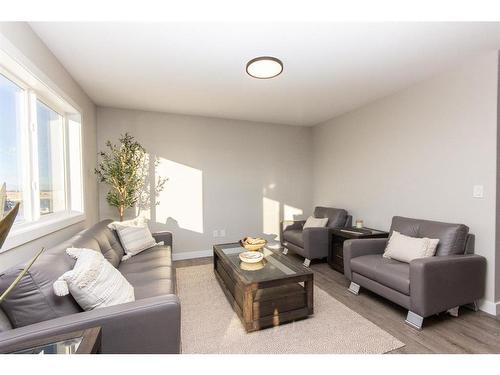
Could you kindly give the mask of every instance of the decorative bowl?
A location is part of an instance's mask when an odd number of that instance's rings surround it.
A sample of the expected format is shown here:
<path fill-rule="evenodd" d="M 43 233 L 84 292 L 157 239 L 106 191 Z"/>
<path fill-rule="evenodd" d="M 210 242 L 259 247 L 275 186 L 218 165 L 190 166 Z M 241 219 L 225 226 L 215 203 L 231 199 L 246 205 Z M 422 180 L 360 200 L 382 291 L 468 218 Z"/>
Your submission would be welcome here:
<path fill-rule="evenodd" d="M 262 261 L 255 263 L 250 263 L 242 262 L 240 263 L 240 267 L 242 270 L 249 271 L 256 271 L 264 268 L 264 262 Z"/>
<path fill-rule="evenodd" d="M 247 241 L 251 238 L 250 237 L 246 237 L 241 240 L 240 239 L 240 244 L 248 251 L 257 251 L 262 249 L 267 243 L 268 242 L 264 239 L 256 239 L 252 238 L 252 240 L 258 240 L 262 242 L 256 243 L 257 244 L 250 243 Z"/>
<path fill-rule="evenodd" d="M 261 261 L 264 257 L 262 253 L 254 251 L 247 251 L 239 254 L 239 257 L 242 262 L 249 263 L 257 263 Z"/>

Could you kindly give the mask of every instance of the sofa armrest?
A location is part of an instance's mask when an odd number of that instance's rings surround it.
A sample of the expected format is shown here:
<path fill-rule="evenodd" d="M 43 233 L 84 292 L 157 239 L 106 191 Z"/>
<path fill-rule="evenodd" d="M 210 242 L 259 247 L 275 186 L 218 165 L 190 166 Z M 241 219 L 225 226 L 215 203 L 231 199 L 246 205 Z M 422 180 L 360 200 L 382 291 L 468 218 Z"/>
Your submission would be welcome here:
<path fill-rule="evenodd" d="M 375 238 L 371 239 L 356 239 L 346 240 L 343 245 L 344 275 L 350 280 L 352 280 L 352 273 L 351 269 L 350 260 L 357 257 L 366 255 L 379 254 L 383 254 L 388 240 L 387 238 Z"/>
<path fill-rule="evenodd" d="M 102 342 L 102 353 L 112 354 L 125 353 L 180 353 L 180 304 L 177 296 L 172 294 L 148 298 L 127 303 L 69 315 L 14 329 L 0 333 L 0 352 L 4 351 L 8 346 L 30 340 L 42 338 L 98 326 L 101 326 Z"/>
<path fill-rule="evenodd" d="M 483 297 L 485 289 L 486 259 L 478 255 L 451 255 L 449 256 L 438 256 L 416 259 L 410 262 L 410 300 L 411 310 L 422 317 L 426 317 L 449 309 L 458 306 L 470 303 Z"/>
<path fill-rule="evenodd" d="M 168 231 L 162 231 L 153 233 L 152 234 L 154 238 L 157 243 L 163 241 L 165 246 L 170 246 L 172 249 L 172 233 Z"/>
<path fill-rule="evenodd" d="M 331 229 L 327 227 L 311 227 L 303 229 L 304 250 L 309 259 L 315 259 L 322 258 L 328 255 L 328 250 L 330 245 L 331 237 Z"/>

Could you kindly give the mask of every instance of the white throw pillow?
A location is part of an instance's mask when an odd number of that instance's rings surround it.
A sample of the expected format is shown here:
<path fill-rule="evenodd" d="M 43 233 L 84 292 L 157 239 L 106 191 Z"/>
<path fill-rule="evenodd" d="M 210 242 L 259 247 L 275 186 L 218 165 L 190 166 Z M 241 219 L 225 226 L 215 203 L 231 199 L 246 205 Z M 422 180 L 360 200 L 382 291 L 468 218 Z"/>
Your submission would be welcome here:
<path fill-rule="evenodd" d="M 386 258 L 392 259 L 408 263 L 412 260 L 420 258 L 431 257 L 435 255 L 436 249 L 440 239 L 418 238 L 406 236 L 394 230 L 389 240 L 383 255 Z"/>
<path fill-rule="evenodd" d="M 55 294 L 59 296 L 63 296 L 70 293 L 81 307 L 86 311 L 133 301 L 135 300 L 134 291 L 133 287 L 115 267 L 105 259 L 101 252 L 89 249 L 67 248 L 66 253 L 77 260 L 73 269 L 65 273 L 54 282 L 53 287 Z"/>
<path fill-rule="evenodd" d="M 325 227 L 327 224 L 329 219 L 327 218 L 315 218 L 311 216 L 309 217 L 308 217 L 303 227 L 305 230 L 305 228 L 318 227 Z"/>
<path fill-rule="evenodd" d="M 116 230 L 116 226 L 118 225 L 123 226 L 129 226 L 142 227 L 147 225 L 147 221 L 145 217 L 140 216 L 138 217 L 133 219 L 121 221 L 115 221 L 108 224 L 108 228 Z"/>
<path fill-rule="evenodd" d="M 124 249 L 126 255 L 122 257 L 122 262 L 157 244 L 154 239 L 145 219 L 140 217 L 135 219 L 121 222 L 113 222 L 107 225 L 108 227 L 117 231 L 121 244 Z"/>

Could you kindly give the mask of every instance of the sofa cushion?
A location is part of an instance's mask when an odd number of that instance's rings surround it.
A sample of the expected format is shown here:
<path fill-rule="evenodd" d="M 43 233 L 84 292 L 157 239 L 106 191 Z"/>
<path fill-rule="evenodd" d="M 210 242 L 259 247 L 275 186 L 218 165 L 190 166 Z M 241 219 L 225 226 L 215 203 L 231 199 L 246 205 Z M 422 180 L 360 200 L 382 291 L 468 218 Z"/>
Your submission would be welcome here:
<path fill-rule="evenodd" d="M 171 251 L 169 246 L 154 246 L 121 263 L 118 269 L 134 288 L 135 296 L 137 300 L 161 295 L 174 293 L 174 278 L 171 261 Z"/>
<path fill-rule="evenodd" d="M 8 318 L 5 314 L 1 308 L 0 309 L 0 333 L 12 329 L 12 326 Z"/>
<path fill-rule="evenodd" d="M 391 232 L 395 230 L 405 235 L 419 238 L 426 237 L 440 240 L 436 250 L 436 255 L 441 256 L 459 254 L 464 254 L 465 252 L 467 237 L 469 231 L 468 227 L 462 224 L 454 224 L 434 221 L 424 220 L 395 216 L 392 221 Z"/>
<path fill-rule="evenodd" d="M 146 250 L 135 256 L 120 263 L 119 270 L 123 272 L 141 272 L 149 269 L 152 267 L 160 265 L 163 266 L 172 266 L 171 255 L 171 250 L 170 246 L 162 246 L 158 245 Z"/>
<path fill-rule="evenodd" d="M 73 247 L 82 248 L 86 248 L 100 251 L 107 260 L 116 268 L 124 255 L 124 250 L 120 243 L 116 232 L 108 227 L 108 224 L 112 222 L 111 220 L 104 220 L 85 230 L 79 233 L 79 235 L 73 244 Z"/>
<path fill-rule="evenodd" d="M 317 206 L 314 210 L 314 218 L 328 218 L 327 227 L 334 228 L 344 227 L 345 226 L 348 214 L 346 210 L 328 207 Z"/>
<path fill-rule="evenodd" d="M 58 297 L 54 293 L 52 287 L 53 282 L 62 274 L 73 268 L 75 260 L 65 254 L 65 249 L 71 246 L 71 240 L 43 252 L 27 273 L 2 303 L 2 308 L 9 319 L 13 327 L 19 327 L 83 311 L 71 296 Z M 6 290 L 15 279 L 24 267 L 23 263 L 0 274 L 0 293 Z"/>
<path fill-rule="evenodd" d="M 292 229 L 288 230 L 285 230 L 283 234 L 284 240 L 292 243 L 293 244 L 303 247 L 304 246 L 303 235 L 302 229 Z"/>
<path fill-rule="evenodd" d="M 382 254 L 378 254 L 374 255 L 368 255 L 352 258 L 350 262 L 351 268 L 352 271 L 375 281 L 390 288 L 394 289 L 406 295 L 410 295 L 410 269 L 409 264 L 390 259 L 383 258 Z"/>

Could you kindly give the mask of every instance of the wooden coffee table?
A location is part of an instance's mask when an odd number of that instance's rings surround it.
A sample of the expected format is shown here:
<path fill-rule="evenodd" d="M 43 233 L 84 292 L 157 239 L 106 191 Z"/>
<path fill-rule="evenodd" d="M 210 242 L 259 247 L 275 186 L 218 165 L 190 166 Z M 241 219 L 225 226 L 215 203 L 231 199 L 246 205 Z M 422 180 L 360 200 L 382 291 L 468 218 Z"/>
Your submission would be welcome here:
<path fill-rule="evenodd" d="M 313 273 L 310 269 L 278 252 L 267 248 L 263 248 L 264 259 L 256 264 L 248 264 L 240 261 L 239 254 L 245 250 L 239 243 L 213 245 L 214 257 L 214 271 L 224 293 L 242 322 L 247 332 L 258 330 L 305 318 L 314 313 L 313 304 Z"/>

